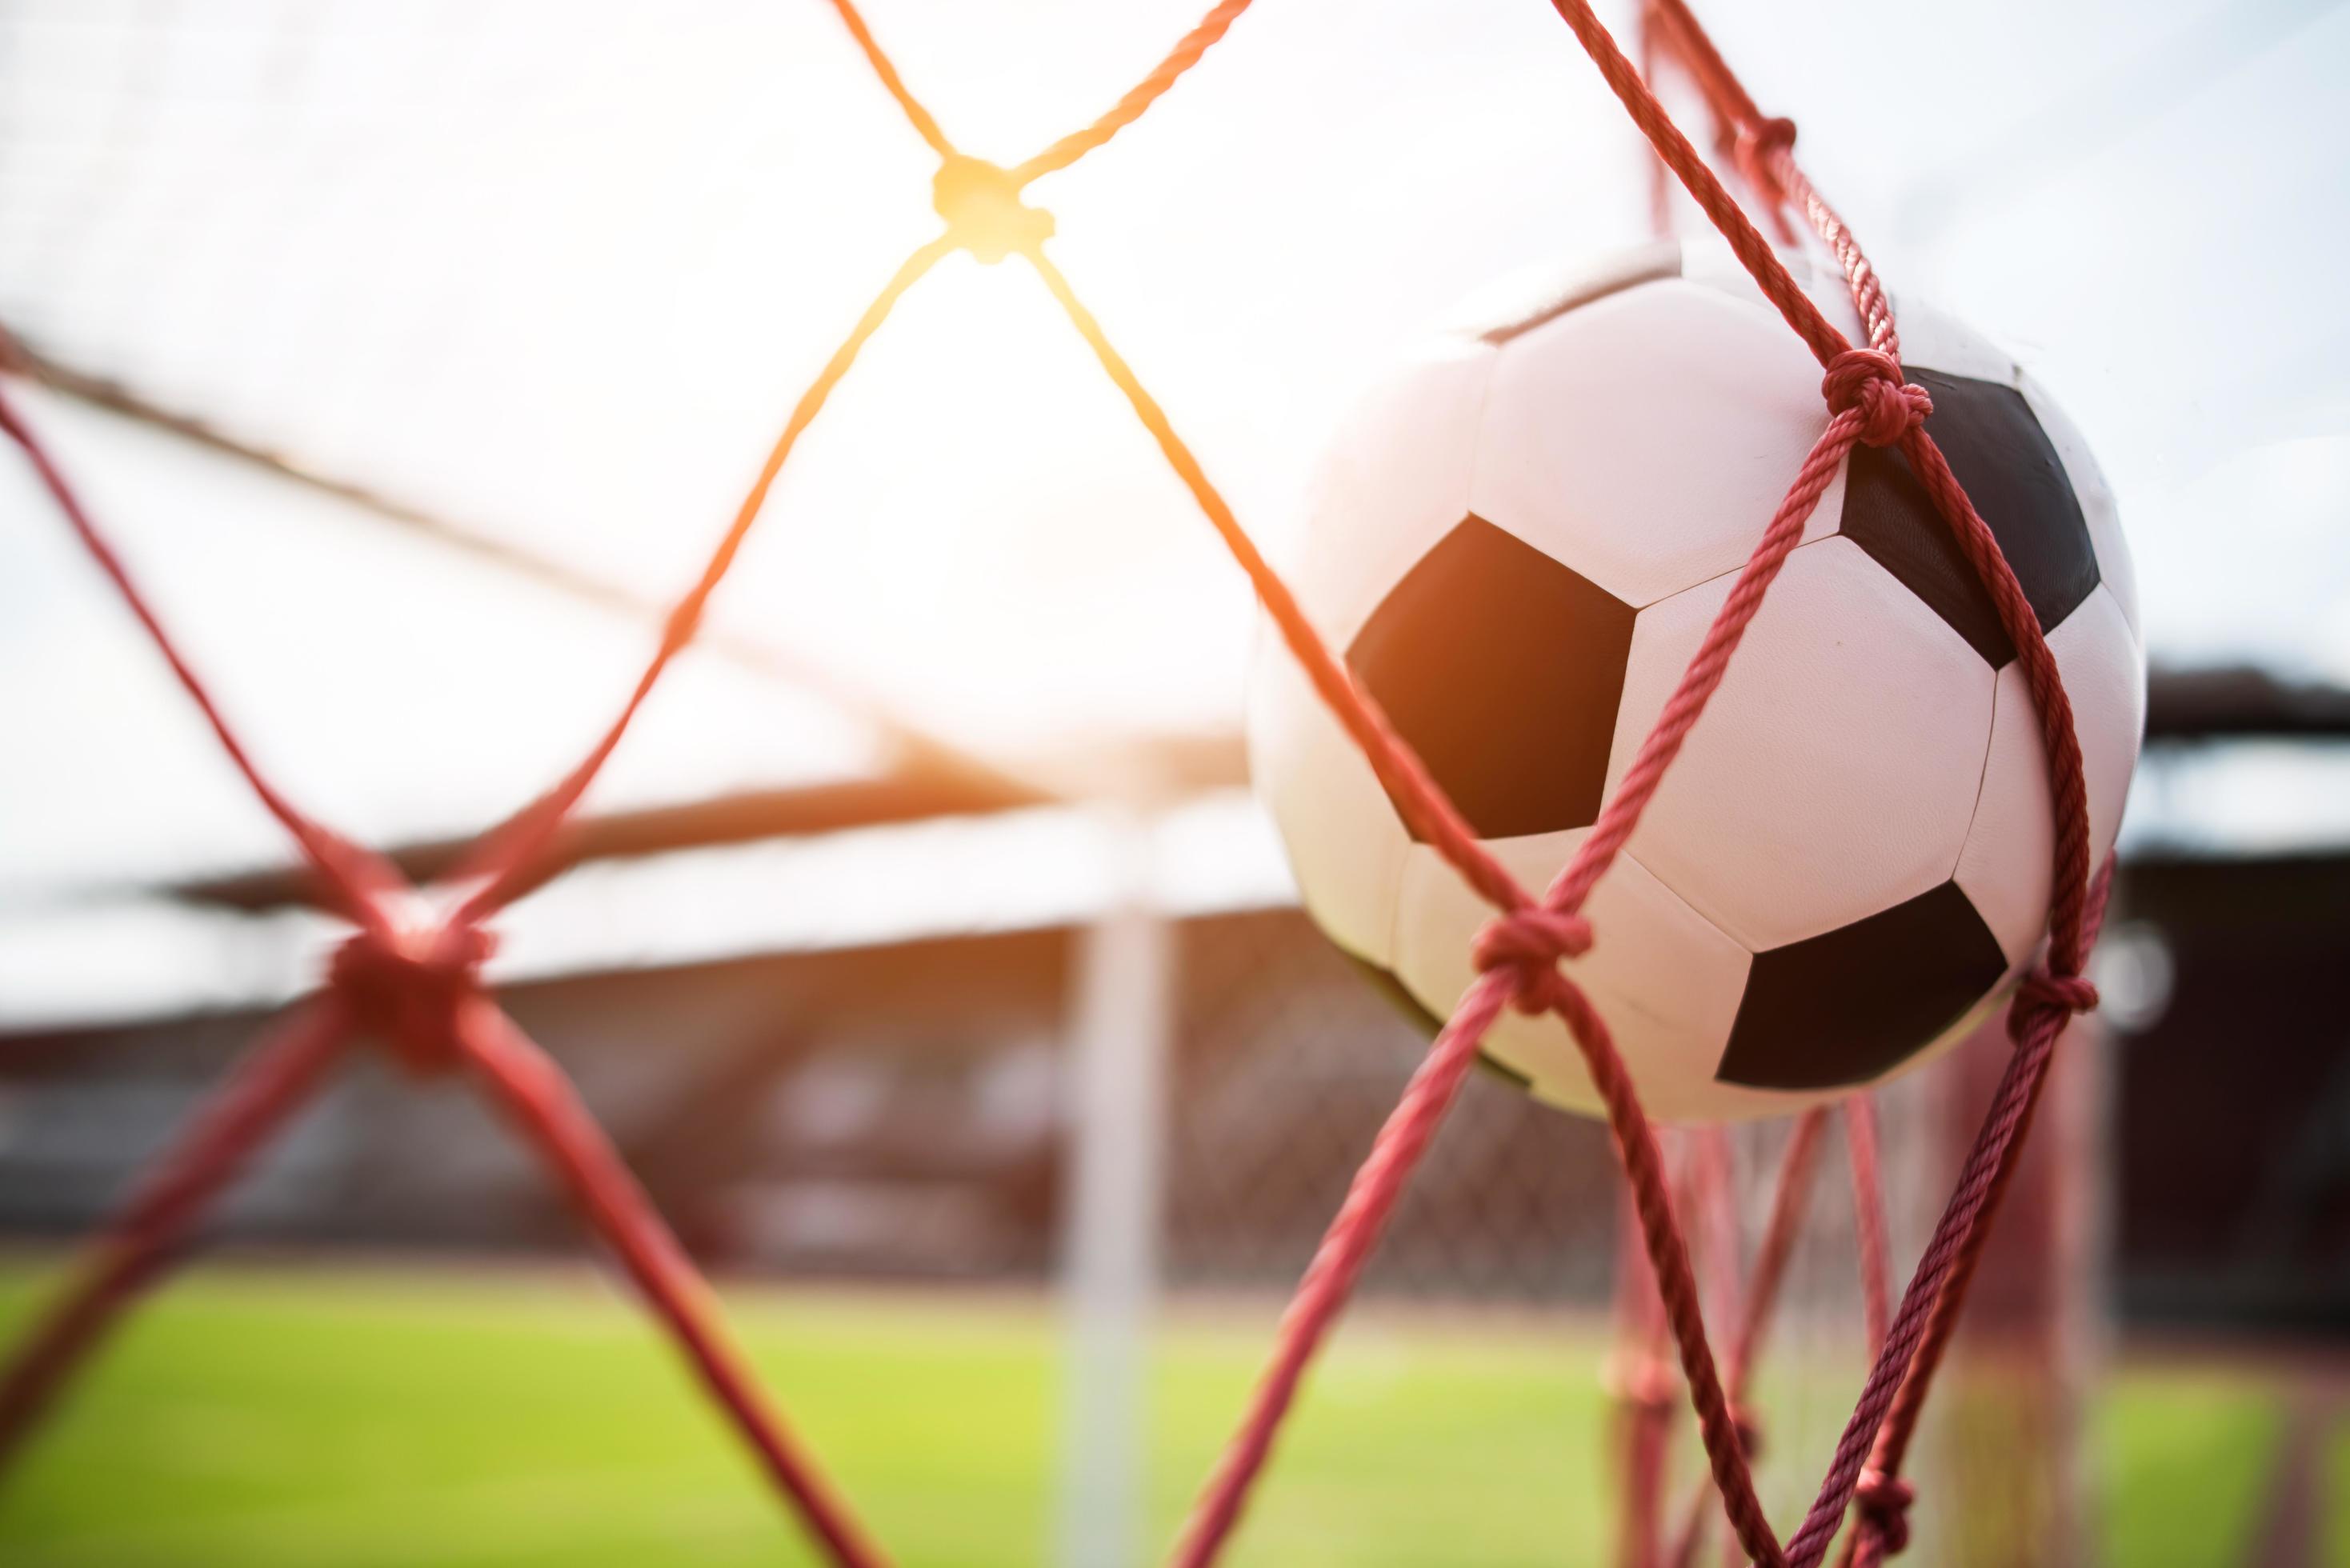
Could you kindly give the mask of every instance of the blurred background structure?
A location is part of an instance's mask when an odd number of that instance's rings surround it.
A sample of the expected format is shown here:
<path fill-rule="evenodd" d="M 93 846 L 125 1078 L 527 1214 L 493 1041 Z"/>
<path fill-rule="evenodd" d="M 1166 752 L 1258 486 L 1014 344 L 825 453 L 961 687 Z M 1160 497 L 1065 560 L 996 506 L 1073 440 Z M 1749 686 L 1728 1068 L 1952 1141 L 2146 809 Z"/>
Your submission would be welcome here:
<path fill-rule="evenodd" d="M 973 1373 L 929 1361 L 943 1324 L 1061 1292 L 1066 1407 L 1041 1426 L 1013 1547 L 943 1543 L 925 1560 L 1119 1562 L 1184 1459 L 1186 1390 L 1153 1383 L 1152 1320 L 1257 1313 L 1293 1282 L 1422 1044 L 1308 928 L 1247 785 L 1237 722 L 1252 627 L 1246 590 L 1031 277 L 957 256 L 906 302 L 796 456 L 698 646 L 591 794 L 562 872 L 511 912 L 493 976 L 568 1069 L 695 1253 L 735 1280 L 841 1283 L 945 1308 L 857 1356 L 942 1395 Z M 26 399 L 266 763 L 328 818 L 422 875 L 569 761 L 604 719 L 806 376 L 899 255 L 931 231 L 929 161 L 816 0 L 445 5 L 0 3 L 0 323 Z M 2006 1277 L 2035 1336 L 2051 1498 L 2015 1503 L 2071 1544 L 1999 1559 L 1933 1523 L 1912 1562 L 2349 1563 L 2350 1372 L 2350 353 L 2332 264 L 2350 237 L 2350 16 L 2321 0 L 1999 1 L 1960 14 L 1808 0 L 1709 16 L 1763 102 L 1800 115 L 1805 157 L 1900 292 L 1929 293 L 2021 347 L 2094 441 L 2130 523 L 2156 674 L 2096 1036 L 2084 1034 Z M 1275 556 L 1320 433 L 1400 339 L 1498 272 L 1642 232 L 1648 172 L 1634 135 L 1546 6 L 1267 0 L 1157 114 L 1038 192 L 1061 220 L 1054 248 Z M 255 807 L 18 465 L 0 463 L 0 1231 L 38 1265 L 92 1222 L 266 1013 L 310 984 L 333 934 Z M 1471 1406 L 1407 1402 L 1462 1328 L 1590 1391 L 1545 1418 L 1600 1430 L 1595 1329 L 1615 1280 L 1615 1179 L 1602 1131 L 1481 1081 L 1445 1133 L 1372 1273 L 1403 1371 L 1331 1370 L 1366 1444 L 1472 1453 Z M 471 1101 L 380 1063 L 348 1075 L 244 1188 L 212 1236 L 299 1266 L 292 1303 L 335 1266 L 448 1278 L 577 1250 L 557 1198 Z M 232 1424 L 173 1426 L 123 1383 L 0 1500 L 0 1545 L 23 1562 L 511 1561 L 528 1536 L 237 1533 L 234 1485 L 154 1490 L 152 1529 L 126 1537 L 94 1475 L 142 1485 L 253 1428 L 334 1420 L 262 1401 Z M 871 14 L 903 69 L 975 152 L 1017 155 L 1094 112 L 1192 21 L 1187 0 L 901 3 Z M 1824 1180 L 1790 1353 L 1784 1508 L 1851 1384 L 1848 1221 Z M 1977 1050 L 1887 1096 L 1905 1268 L 1981 1099 Z M 1603 1475 L 1567 1481 L 1491 1468 L 1517 1511 L 1442 1528 L 1451 1562 L 1588 1562 Z M 1267 1524 L 1266 1561 L 1415 1562 L 1408 1535 L 1330 1545 L 1416 1472 L 1369 1468 Z M 1959 1389 L 1929 1522 L 1996 1484 L 1995 1370 Z M 343 1493 L 281 1453 L 266 1520 Z M 657 1560 L 723 1555 L 657 1521 L 639 1545 Z M 200 1374 L 136 1339 L 122 1353 L 154 1385 Z M 1773 1128 L 1736 1146 L 1759 1205 Z M 933 1475 L 904 1510 L 962 1507 Z M 753 1504 L 743 1560 L 774 1544 Z"/>

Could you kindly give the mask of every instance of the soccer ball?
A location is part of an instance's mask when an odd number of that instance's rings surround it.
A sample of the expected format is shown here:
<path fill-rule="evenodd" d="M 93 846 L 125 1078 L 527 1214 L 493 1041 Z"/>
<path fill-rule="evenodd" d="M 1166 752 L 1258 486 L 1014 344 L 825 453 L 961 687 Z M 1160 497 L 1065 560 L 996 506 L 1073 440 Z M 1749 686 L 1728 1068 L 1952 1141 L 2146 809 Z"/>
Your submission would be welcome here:
<path fill-rule="evenodd" d="M 1722 246 L 1668 242 L 1508 289 L 1411 357 L 1347 419 L 1317 477 L 1291 580 L 1306 610 L 1498 859 L 1537 893 L 1566 861 L 1622 776 L 1826 420 L 1818 365 Z M 1637 832 L 1585 906 L 1596 940 L 1569 969 L 1607 1020 L 1646 1106 L 1664 1120 L 1725 1120 L 1798 1109 L 1915 1066 L 1967 1033 L 2013 983 L 2042 942 L 2051 891 L 2053 822 L 2043 749 L 2022 670 L 1988 598 L 1898 451 L 1856 447 L 1828 488 Z M 2007 353 L 1924 302 L 1896 298 L 1905 369 L 1934 400 L 1928 427 L 2011 562 L 2062 669 L 2085 758 L 2094 864 L 2112 845 L 2143 726 L 2145 677 L 2131 566 L 2108 489 L 2077 431 Z M 1375 776 L 1268 628 L 1251 695 L 1251 763 L 1314 920 L 1431 1033 L 1472 981 L 1471 939 L 1492 913 L 1403 822 Z M 1600 1108 L 1565 1023 L 1510 1011 L 1485 1040 L 1488 1063 L 1561 1107 Z M 1795 279 L 1855 343 L 1866 342 L 1839 273 L 1792 258 Z"/>

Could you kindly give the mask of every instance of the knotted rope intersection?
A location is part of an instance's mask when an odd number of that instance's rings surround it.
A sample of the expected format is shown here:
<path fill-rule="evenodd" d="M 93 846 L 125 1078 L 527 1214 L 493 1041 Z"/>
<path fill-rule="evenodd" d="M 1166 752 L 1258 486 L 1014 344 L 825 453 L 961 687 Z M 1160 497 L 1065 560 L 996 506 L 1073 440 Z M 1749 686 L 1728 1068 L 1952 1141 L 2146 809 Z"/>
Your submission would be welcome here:
<path fill-rule="evenodd" d="M 480 967 L 495 949 L 494 936 L 476 924 L 438 921 L 407 929 L 362 929 L 338 948 L 329 965 L 328 984 L 350 1006 L 354 1026 L 384 1041 L 411 1072 L 421 1077 L 450 1071 L 462 1064 L 455 1046 L 459 1009 L 484 994 Z"/>
<path fill-rule="evenodd" d="M 1890 354 L 1869 348 L 1849 348 L 1838 354 L 1830 363 L 1822 383 L 1823 399 L 1833 412 L 1856 414 L 1856 436 L 1861 443 L 1877 449 L 1897 445 L 1933 412 L 1931 398 L 1922 387 L 1903 381 L 1899 365 Z"/>
<path fill-rule="evenodd" d="M 1568 864 L 1538 898 L 1492 857 L 1409 746 L 1322 640 L 1159 406 L 1045 251 L 1055 219 L 1025 198 L 1032 182 L 1087 156 L 1140 117 L 1230 29 L 1250 0 L 1222 0 L 1104 116 L 1019 164 L 1003 166 L 963 154 L 907 87 L 850 0 L 831 2 L 879 79 L 941 161 L 931 193 L 945 229 L 903 262 L 806 391 L 612 723 L 570 773 L 484 837 L 446 889 L 413 889 L 389 862 L 310 819 L 263 776 L 34 431 L 0 391 L 0 421 L 314 875 L 322 904 L 354 926 L 317 996 L 298 1006 L 230 1075 L 117 1216 L 0 1378 L 0 1459 L 13 1453 L 66 1379 L 258 1146 L 309 1096 L 355 1034 L 380 1036 L 411 1072 L 467 1074 L 557 1175 L 830 1560 L 857 1568 L 886 1561 L 776 1417 L 723 1332 L 708 1291 L 559 1070 L 499 1009 L 480 972 L 494 944 L 487 921 L 544 875 L 561 828 L 676 654 L 689 644 L 795 443 L 902 294 L 956 249 L 991 265 L 1018 255 L 1041 278 L 1255 587 L 1276 629 L 1414 828 L 1498 913 L 1475 940 L 1473 981 L 1385 1125 L 1297 1291 L 1250 1408 L 1177 1543 L 1174 1563 L 1201 1568 L 1221 1555 L 1312 1357 L 1336 1321 L 1409 1176 L 1504 1005 L 1563 1019 L 1606 1108 L 1668 1338 L 1678 1354 L 1714 1480 L 1739 1546 L 1755 1564 L 1814 1568 L 1850 1506 L 1861 1521 L 1846 1558 L 1872 1564 L 1906 1538 L 1900 1461 L 2065 1020 L 2096 1001 L 2080 971 L 2102 913 L 2110 867 L 2091 883 L 2081 757 L 2056 666 L 2013 575 L 1925 429 L 1931 400 L 1901 377 L 1893 310 L 1857 243 L 1794 163 L 1793 122 L 1762 116 L 1680 0 L 1648 0 L 1649 58 L 1676 57 L 1705 88 L 1721 146 L 1779 224 L 1793 203 L 1842 264 L 1869 342 L 1851 346 L 1804 293 L 1583 0 L 1552 2 L 1657 152 L 1824 368 L 1825 427 L 1627 774 Z M 2017 1047 L 1952 1198 L 1898 1305 L 1888 1313 L 1873 1121 L 1864 1097 L 1845 1106 L 1875 1365 L 1805 1521 L 1783 1547 L 1763 1516 L 1749 1465 L 1760 1435 L 1742 1393 L 1776 1294 L 1824 1112 L 1802 1118 L 1783 1163 L 1771 1227 L 1746 1291 L 1738 1342 L 1718 1367 L 1659 1145 L 1608 1032 L 1568 968 L 1597 939 L 1581 907 L 1634 830 L 1826 486 L 1856 444 L 1900 447 L 1988 590 L 2024 666 L 2050 760 L 2057 826 L 2048 965 L 2022 985 L 2009 1015 Z M 1702 1515 L 1695 1507 L 1672 1556 L 1687 1563 Z M 1633 1378 L 1657 1397 L 1655 1371 Z"/>

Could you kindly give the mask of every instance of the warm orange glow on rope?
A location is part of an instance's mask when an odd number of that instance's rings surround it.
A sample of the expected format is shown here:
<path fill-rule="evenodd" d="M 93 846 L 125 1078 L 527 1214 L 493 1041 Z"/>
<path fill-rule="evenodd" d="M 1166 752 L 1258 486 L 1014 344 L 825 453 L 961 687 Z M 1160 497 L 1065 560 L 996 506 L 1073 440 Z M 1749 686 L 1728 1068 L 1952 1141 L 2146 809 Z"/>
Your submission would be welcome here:
<path fill-rule="evenodd" d="M 944 159 L 933 182 L 933 206 L 948 224 L 946 238 L 970 252 L 983 264 L 995 265 L 1014 252 L 1034 255 L 1055 230 L 1052 213 L 1032 206 L 1022 198 L 1023 183 L 1015 173 L 984 161 L 955 153 Z"/>

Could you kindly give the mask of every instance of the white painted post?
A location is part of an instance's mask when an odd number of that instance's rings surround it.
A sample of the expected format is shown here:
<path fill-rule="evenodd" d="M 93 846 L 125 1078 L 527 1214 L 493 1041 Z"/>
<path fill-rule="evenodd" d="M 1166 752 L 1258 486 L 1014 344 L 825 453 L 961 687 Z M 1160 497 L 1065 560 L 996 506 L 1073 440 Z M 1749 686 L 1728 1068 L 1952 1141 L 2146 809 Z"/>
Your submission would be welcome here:
<path fill-rule="evenodd" d="M 1158 1283 L 1165 1062 L 1171 1028 L 1175 950 L 1171 923 L 1154 907 L 1149 821 L 1137 810 L 1104 813 L 1115 880 L 1107 908 L 1076 943 L 1068 1075 L 1068 1153 L 1060 1282 L 1066 1335 L 1064 1448 L 1058 1561 L 1063 1568 L 1130 1568 L 1141 1552 L 1148 1324 Z"/>

